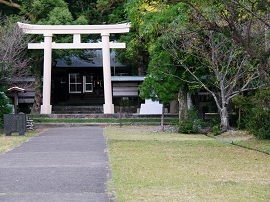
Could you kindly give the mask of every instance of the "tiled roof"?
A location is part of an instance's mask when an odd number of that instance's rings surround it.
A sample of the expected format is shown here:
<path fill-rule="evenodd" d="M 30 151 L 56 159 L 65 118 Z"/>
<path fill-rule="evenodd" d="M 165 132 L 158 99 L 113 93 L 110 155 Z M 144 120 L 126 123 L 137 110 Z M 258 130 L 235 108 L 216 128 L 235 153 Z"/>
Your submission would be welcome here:
<path fill-rule="evenodd" d="M 89 60 L 87 61 L 80 58 L 76 56 L 71 56 L 67 58 L 71 60 L 71 64 L 67 64 L 66 60 L 64 59 L 57 59 L 57 62 L 56 67 L 89 67 L 87 68 L 96 67 L 103 67 L 102 52 L 102 50 L 95 50 L 93 54 L 94 56 L 93 58 L 89 58 Z M 111 67 L 119 67 L 124 66 L 116 61 L 115 55 L 116 55 L 114 51 L 111 51 L 110 56 L 111 59 L 110 62 Z"/>

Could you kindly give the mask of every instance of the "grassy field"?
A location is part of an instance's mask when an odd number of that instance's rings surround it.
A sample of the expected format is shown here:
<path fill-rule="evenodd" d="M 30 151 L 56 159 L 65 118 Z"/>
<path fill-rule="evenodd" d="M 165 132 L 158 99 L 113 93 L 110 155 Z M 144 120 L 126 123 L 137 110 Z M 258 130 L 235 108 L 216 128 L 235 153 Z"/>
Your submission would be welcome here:
<path fill-rule="evenodd" d="M 16 147 L 25 142 L 32 137 L 42 131 L 37 130 L 35 131 L 26 132 L 24 136 L 19 136 L 19 134 L 15 132 L 14 134 L 13 132 L 11 136 L 6 136 L 0 132 L 0 155 L 8 151 L 9 151 L 15 147 Z"/>
<path fill-rule="evenodd" d="M 106 127 L 105 134 L 108 138 L 110 159 L 112 165 L 113 179 L 109 184 L 110 190 L 114 191 L 118 202 L 132 202 L 145 201 L 149 202 L 198 201 L 207 202 L 211 201 L 215 202 L 262 201 L 270 201 L 270 156 L 259 152 L 246 149 L 210 138 L 202 135 L 186 135 L 171 133 L 162 133 L 158 132 L 158 127 L 137 127 L 126 126 L 121 128 L 117 127 Z M 246 141 L 244 138 L 234 138 L 234 140 L 242 143 Z"/>

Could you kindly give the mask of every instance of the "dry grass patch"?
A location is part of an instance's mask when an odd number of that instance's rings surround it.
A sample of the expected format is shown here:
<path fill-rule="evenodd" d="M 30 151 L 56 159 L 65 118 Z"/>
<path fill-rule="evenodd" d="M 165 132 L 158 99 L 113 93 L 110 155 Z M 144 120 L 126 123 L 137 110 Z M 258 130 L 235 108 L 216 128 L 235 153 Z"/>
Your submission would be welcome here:
<path fill-rule="evenodd" d="M 113 175 L 113 181 L 110 185 L 116 192 L 117 202 L 142 201 L 215 201 L 269 201 L 270 197 L 270 160 L 268 155 L 237 147 L 200 135 L 185 135 L 173 133 L 163 133 L 157 132 L 158 127 L 128 127 L 126 126 L 122 128 L 116 127 L 107 127 L 105 134 L 108 138 Z"/>
<path fill-rule="evenodd" d="M 15 132 L 14 134 L 13 132 L 11 136 L 7 136 L 3 134 L 0 133 L 0 155 L 9 151 L 13 149 L 13 148 L 18 146 L 24 142 L 25 142 L 32 137 L 38 133 L 42 131 L 39 130 L 34 130 L 36 131 L 32 131 L 26 132 L 24 136 L 19 136 L 19 134 Z"/>

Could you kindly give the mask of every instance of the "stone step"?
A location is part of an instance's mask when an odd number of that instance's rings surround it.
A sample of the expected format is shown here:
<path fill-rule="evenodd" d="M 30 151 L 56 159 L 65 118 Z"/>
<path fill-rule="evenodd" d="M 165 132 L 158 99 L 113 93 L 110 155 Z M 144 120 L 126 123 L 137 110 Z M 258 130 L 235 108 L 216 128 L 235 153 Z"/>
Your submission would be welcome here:
<path fill-rule="evenodd" d="M 157 119 L 161 118 L 161 115 L 146 115 L 127 113 L 121 113 L 107 114 L 99 113 L 97 114 L 52 114 L 51 113 L 50 118 L 55 119 L 83 119 L 102 118 L 110 118 L 119 119 L 120 117 L 125 118 L 159 118 Z M 179 115 L 177 114 L 165 114 L 165 118 L 178 118 Z"/>
<path fill-rule="evenodd" d="M 52 111 L 53 114 L 96 114 L 103 113 L 103 106 L 53 106 Z"/>

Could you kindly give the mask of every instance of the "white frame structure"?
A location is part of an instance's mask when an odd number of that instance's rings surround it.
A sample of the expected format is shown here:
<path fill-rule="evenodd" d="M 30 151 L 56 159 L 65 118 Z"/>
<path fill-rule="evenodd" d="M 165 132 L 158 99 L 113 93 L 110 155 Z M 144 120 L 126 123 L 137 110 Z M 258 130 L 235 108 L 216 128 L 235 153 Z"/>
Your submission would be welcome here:
<path fill-rule="evenodd" d="M 89 76 L 84 76 L 83 77 L 83 93 L 93 92 L 93 81 L 91 78 L 91 82 L 87 82 L 87 77 L 89 78 Z M 89 86 L 90 84 L 91 88 L 90 90 L 88 89 L 87 89 L 88 84 Z"/>
<path fill-rule="evenodd" d="M 110 65 L 110 48 L 125 48 L 125 43 L 117 43 L 109 42 L 109 37 L 111 33 L 125 33 L 129 32 L 130 24 L 97 25 L 34 25 L 18 22 L 19 27 L 23 30 L 24 33 L 31 34 L 43 34 L 44 38 L 44 42 L 40 43 L 29 43 L 28 46 L 29 49 L 44 49 L 43 91 L 43 102 L 41 106 L 41 114 L 51 114 L 52 110 L 52 106 L 50 102 L 51 98 L 51 69 L 52 53 L 52 49 L 102 49 L 103 61 L 104 93 L 105 103 L 103 106 L 104 114 L 114 114 L 114 106 L 112 102 L 111 72 Z M 73 34 L 73 43 L 56 43 L 52 42 L 52 36 L 55 34 Z M 81 43 L 81 34 L 101 34 L 102 41 L 98 43 Z"/>

